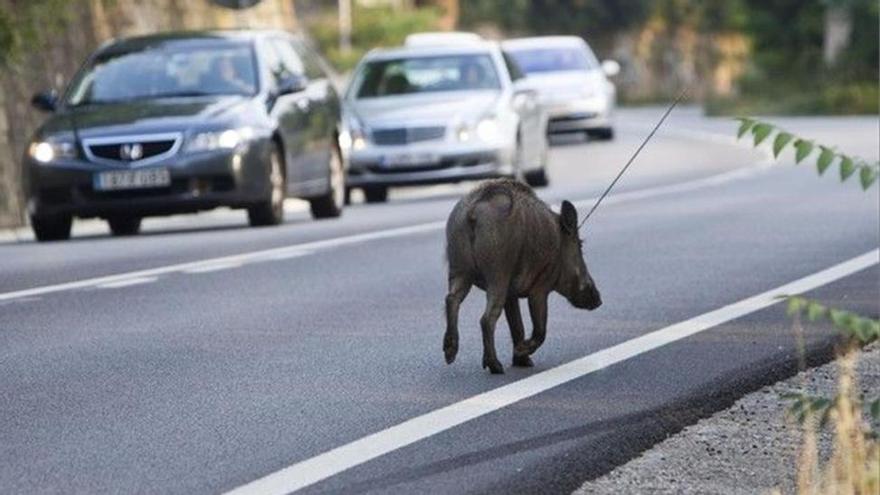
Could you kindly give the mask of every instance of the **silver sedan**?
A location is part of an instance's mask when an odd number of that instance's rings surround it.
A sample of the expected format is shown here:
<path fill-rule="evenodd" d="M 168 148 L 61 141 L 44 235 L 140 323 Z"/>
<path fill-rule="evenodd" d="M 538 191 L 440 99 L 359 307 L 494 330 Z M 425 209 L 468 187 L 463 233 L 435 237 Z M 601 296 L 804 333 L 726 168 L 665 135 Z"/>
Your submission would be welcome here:
<path fill-rule="evenodd" d="M 523 76 L 495 42 L 475 42 L 443 47 L 423 46 L 371 51 L 358 65 L 344 99 L 344 111 L 340 144 L 348 166 L 348 186 L 363 188 L 368 203 L 386 201 L 388 187 L 502 177 L 520 177 L 535 185 L 546 183 L 546 121 L 534 90 L 518 86 Z"/>
<path fill-rule="evenodd" d="M 617 74 L 621 68 L 615 61 L 607 60 L 600 65 L 589 46 L 582 38 L 574 36 L 545 36 L 508 40 L 503 43 L 504 50 L 511 55 L 526 74 L 530 86 L 539 92 L 542 105 L 547 113 L 549 120 L 547 127 L 550 134 L 581 132 L 600 139 L 613 139 L 613 117 L 616 101 L 616 88 L 608 78 Z"/>

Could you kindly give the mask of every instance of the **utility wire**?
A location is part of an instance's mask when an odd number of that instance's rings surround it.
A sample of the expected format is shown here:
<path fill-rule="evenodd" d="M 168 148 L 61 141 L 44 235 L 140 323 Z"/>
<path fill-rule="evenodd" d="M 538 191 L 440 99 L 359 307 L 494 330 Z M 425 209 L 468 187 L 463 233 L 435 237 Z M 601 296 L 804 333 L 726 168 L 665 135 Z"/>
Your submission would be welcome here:
<path fill-rule="evenodd" d="M 619 180 L 660 127 L 674 108 L 687 94 L 689 87 L 685 87 L 684 89 L 668 108 L 649 134 L 610 184 L 598 199 L 579 225 L 579 228 L 585 223 L 598 207 L 599 205 Z"/>

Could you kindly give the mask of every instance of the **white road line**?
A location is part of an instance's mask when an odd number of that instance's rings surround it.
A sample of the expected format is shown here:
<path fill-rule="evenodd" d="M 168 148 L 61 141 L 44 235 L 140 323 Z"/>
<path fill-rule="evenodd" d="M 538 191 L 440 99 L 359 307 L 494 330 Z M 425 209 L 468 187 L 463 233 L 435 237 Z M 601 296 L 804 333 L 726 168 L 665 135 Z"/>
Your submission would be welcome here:
<path fill-rule="evenodd" d="M 228 262 L 222 263 L 207 264 L 200 266 L 183 270 L 184 273 L 193 274 L 197 274 L 206 273 L 236 268 L 243 266 L 243 262 Z"/>
<path fill-rule="evenodd" d="M 445 221 L 436 221 L 408 226 L 352 235 L 221 257 L 105 276 L 2 293 L 0 293 L 0 301 L 4 301 L 65 291 L 92 287 L 140 277 L 155 276 L 178 272 L 189 272 L 220 264 L 230 264 L 235 263 L 242 265 L 249 263 L 293 258 L 310 254 L 315 251 L 376 240 L 399 237 L 442 229 L 445 225 Z M 605 203 L 620 203 L 679 193 L 723 184 L 733 181 L 752 177 L 766 170 L 766 166 L 760 164 L 703 178 L 665 186 L 654 187 L 608 195 Z M 593 197 L 574 201 L 575 205 L 582 208 L 591 205 L 598 197 Z"/>
<path fill-rule="evenodd" d="M 141 277 L 137 278 L 133 278 L 127 279 L 101 284 L 96 286 L 97 288 L 106 289 L 113 289 L 148 283 L 155 282 L 157 279 L 157 277 Z"/>
<path fill-rule="evenodd" d="M 130 272 L 20 290 L 0 294 L 0 301 L 15 299 L 103 285 L 136 278 L 157 276 L 222 263 L 244 263 L 268 260 L 274 257 L 304 251 L 312 251 L 332 248 L 340 246 L 437 230 L 445 225 L 444 220 L 408 226 L 346 236 L 239 254 Z"/>
<path fill-rule="evenodd" d="M 279 261 L 286 260 L 309 255 L 314 253 L 313 251 L 297 249 L 286 252 L 278 253 L 264 258 L 265 261 Z"/>
<path fill-rule="evenodd" d="M 709 187 L 717 186 L 758 175 L 769 170 L 767 166 L 763 164 L 729 171 L 699 179 L 674 184 L 618 193 L 609 195 L 603 204 L 623 203 L 667 195 L 679 194 Z M 591 207 L 598 197 L 573 201 L 573 205 L 580 209 Z"/>
<path fill-rule="evenodd" d="M 304 488 L 371 460 L 548 390 L 578 378 L 770 306 L 779 302 L 778 296 L 799 294 L 840 279 L 874 265 L 880 262 L 880 250 L 875 250 L 779 287 L 594 353 L 565 364 L 425 414 L 297 463 L 230 491 L 226 495 L 259 495 L 285 494 Z"/>

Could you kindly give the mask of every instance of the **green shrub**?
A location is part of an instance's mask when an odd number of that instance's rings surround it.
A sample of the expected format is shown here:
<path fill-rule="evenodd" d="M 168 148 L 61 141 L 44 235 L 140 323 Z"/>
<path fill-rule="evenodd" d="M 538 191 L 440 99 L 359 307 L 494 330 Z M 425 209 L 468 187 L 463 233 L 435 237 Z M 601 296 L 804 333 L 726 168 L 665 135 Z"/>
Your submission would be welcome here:
<path fill-rule="evenodd" d="M 350 70 L 365 53 L 375 47 L 396 46 L 402 44 L 407 35 L 414 32 L 437 30 L 441 12 L 433 8 L 426 8 L 399 10 L 383 7 L 368 8 L 359 7 L 354 10 L 352 18 L 352 49 L 348 54 L 340 52 L 339 41 L 338 18 L 334 15 L 323 15 L 307 27 L 322 53 L 337 70 L 344 71 Z"/>
<path fill-rule="evenodd" d="M 706 99 L 705 112 L 710 115 L 816 115 L 820 114 L 833 115 L 851 115 L 858 114 L 877 115 L 880 111 L 880 88 L 877 81 L 866 81 L 847 83 L 830 83 L 823 87 L 798 87 L 791 85 L 768 86 L 763 88 L 749 88 L 738 96 L 721 98 L 717 97 Z"/>

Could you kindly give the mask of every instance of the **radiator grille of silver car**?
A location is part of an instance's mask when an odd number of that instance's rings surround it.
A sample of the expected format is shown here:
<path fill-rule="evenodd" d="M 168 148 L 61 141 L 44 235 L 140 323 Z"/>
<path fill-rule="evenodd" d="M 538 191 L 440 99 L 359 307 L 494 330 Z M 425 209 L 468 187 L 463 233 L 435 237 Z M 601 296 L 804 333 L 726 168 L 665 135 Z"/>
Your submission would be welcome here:
<path fill-rule="evenodd" d="M 380 145 L 403 145 L 418 142 L 436 140 L 442 139 L 445 136 L 446 128 L 442 126 L 427 126 L 425 127 L 391 128 L 381 129 L 376 129 L 372 131 L 372 139 L 375 144 Z"/>

